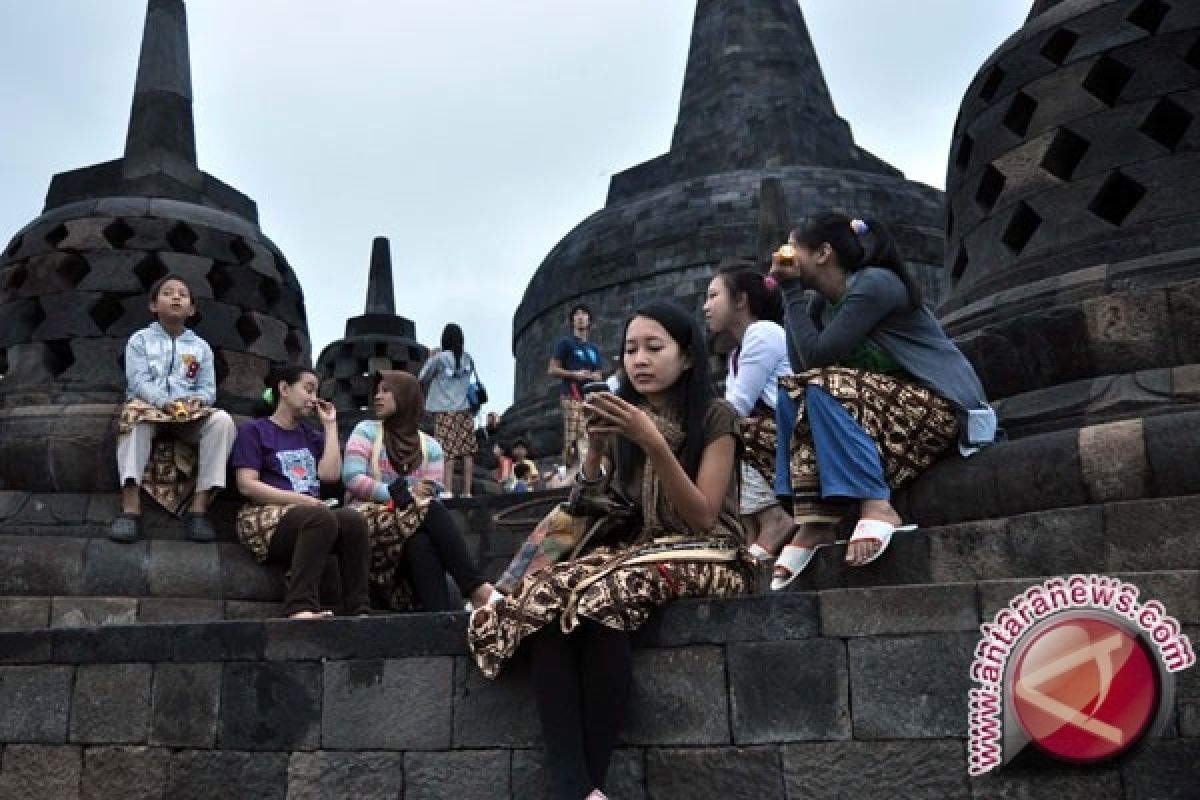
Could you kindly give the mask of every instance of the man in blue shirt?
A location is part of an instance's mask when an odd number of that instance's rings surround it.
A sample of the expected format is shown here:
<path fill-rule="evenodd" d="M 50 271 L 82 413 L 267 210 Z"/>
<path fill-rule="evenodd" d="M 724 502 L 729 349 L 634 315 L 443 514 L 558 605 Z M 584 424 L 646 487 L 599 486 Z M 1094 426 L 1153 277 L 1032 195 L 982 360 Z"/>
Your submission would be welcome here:
<path fill-rule="evenodd" d="M 571 469 L 580 462 L 586 452 L 587 440 L 584 420 L 582 387 L 586 382 L 603 380 L 601 355 L 599 349 L 587 340 L 593 318 L 590 309 L 584 303 L 575 303 L 568 314 L 572 332 L 558 341 L 548 368 L 548 374 L 561 380 L 560 399 L 563 421 L 563 463 Z"/>

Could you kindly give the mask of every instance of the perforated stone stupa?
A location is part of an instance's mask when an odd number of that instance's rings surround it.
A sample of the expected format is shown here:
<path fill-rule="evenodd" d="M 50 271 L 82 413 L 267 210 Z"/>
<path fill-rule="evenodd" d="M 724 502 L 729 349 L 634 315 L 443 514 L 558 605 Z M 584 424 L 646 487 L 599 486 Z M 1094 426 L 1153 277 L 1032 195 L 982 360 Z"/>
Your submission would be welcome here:
<path fill-rule="evenodd" d="M 364 314 L 347 320 L 344 338 L 331 343 L 322 350 L 317 362 L 322 395 L 333 402 L 338 411 L 341 436 L 347 437 L 359 421 L 370 416 L 372 374 L 378 370 L 406 370 L 415 374 L 427 356 L 428 349 L 416 341 L 415 326 L 411 320 L 395 313 L 392 265 L 389 241 L 384 237 L 376 237 L 372 244 L 367 293 Z"/>
<path fill-rule="evenodd" d="M 505 428 L 528 434 L 537 453 L 556 452 L 561 434 L 555 383 L 544 374 L 553 345 L 566 330 L 566 313 L 575 301 L 585 301 L 596 313 L 593 336 L 607 357 L 615 356 L 625 315 L 650 298 L 672 296 L 699 311 L 703 291 L 716 266 L 726 257 L 750 257 L 765 264 L 769 253 L 808 214 L 833 209 L 891 222 L 904 254 L 916 268 L 931 300 L 941 296 L 943 249 L 943 193 L 912 180 L 855 144 L 848 123 L 837 115 L 798 4 L 792 0 L 698 0 L 671 151 L 612 177 L 606 206 L 575 227 L 549 253 L 530 282 L 514 318 L 515 406 L 505 417 Z"/>
<path fill-rule="evenodd" d="M 51 181 L 43 214 L 16 234 L 0 256 L 0 439 L 0 488 L 76 492 L 117 489 L 114 416 L 124 393 L 123 352 L 129 334 L 150 322 L 146 290 L 167 272 L 183 275 L 191 285 L 199 312 L 192 324 L 215 350 L 218 404 L 235 413 L 249 413 L 271 361 L 309 362 L 310 348 L 302 290 L 285 257 L 259 229 L 256 205 L 248 196 L 197 168 L 185 9 L 182 0 L 149 0 L 124 157 L 57 175 Z"/>
<path fill-rule="evenodd" d="M 943 309 L 945 322 L 966 349 L 1014 435 L 1192 408 L 1200 398 L 1195 366 L 1200 360 L 1200 227 L 1195 223 L 1200 209 L 1200 123 L 1200 3 L 1159 0 L 1036 2 L 1027 20 L 982 66 L 966 93 L 957 121 L 947 180 L 950 206 L 946 261 L 953 285 Z"/>

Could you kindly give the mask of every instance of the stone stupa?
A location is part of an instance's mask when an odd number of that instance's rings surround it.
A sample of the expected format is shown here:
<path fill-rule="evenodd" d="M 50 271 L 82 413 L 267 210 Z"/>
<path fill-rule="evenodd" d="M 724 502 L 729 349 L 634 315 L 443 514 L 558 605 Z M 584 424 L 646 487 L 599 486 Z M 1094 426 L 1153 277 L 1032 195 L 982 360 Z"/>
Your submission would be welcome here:
<path fill-rule="evenodd" d="M 43 214 L 16 234 L 0 256 L 0 351 L 5 370 L 0 385 L 0 489 L 40 492 L 86 493 L 116 490 L 115 417 L 124 393 L 123 350 L 130 334 L 152 321 L 147 306 L 147 290 L 160 276 L 176 272 L 190 283 L 199 312 L 192 325 L 215 351 L 218 405 L 236 414 L 250 413 L 271 362 L 309 363 L 310 349 L 303 295 L 295 274 L 280 250 L 260 231 L 255 201 L 197 167 L 185 6 L 182 0 L 149 0 L 124 155 L 115 160 L 55 175 L 50 183 Z"/>
<path fill-rule="evenodd" d="M 855 144 L 849 125 L 837 115 L 798 4 L 792 0 L 698 0 L 671 151 L 612 176 L 606 206 L 576 226 L 548 254 L 529 283 L 514 319 L 515 405 L 504 416 L 504 430 L 528 436 L 536 454 L 557 452 L 561 435 L 556 383 L 545 375 L 554 342 L 567 331 L 567 312 L 575 301 L 587 302 L 595 314 L 593 337 L 607 360 L 616 355 L 624 317 L 638 305 L 653 298 L 671 297 L 698 311 L 708 280 L 723 258 L 754 258 L 765 265 L 771 251 L 809 214 L 833 209 L 887 221 L 932 301 L 942 295 L 943 194 L 912 180 Z"/>
<path fill-rule="evenodd" d="M 405 370 L 415 374 L 427 357 L 428 349 L 416 340 L 415 326 L 412 320 L 396 314 L 392 266 L 389 242 L 386 237 L 376 237 L 372 244 L 365 309 L 363 314 L 347 320 L 344 337 L 327 345 L 316 360 L 322 396 L 332 401 L 338 411 L 340 435 L 347 438 L 358 422 L 371 416 L 371 400 L 372 374 L 379 370 Z"/>

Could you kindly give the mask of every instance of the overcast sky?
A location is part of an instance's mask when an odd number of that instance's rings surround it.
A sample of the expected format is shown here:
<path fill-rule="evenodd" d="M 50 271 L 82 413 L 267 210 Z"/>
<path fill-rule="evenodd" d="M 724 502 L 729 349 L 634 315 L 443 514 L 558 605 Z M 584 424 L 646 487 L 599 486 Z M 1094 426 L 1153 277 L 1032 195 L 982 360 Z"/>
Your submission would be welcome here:
<path fill-rule="evenodd" d="M 391 240 L 398 313 L 414 319 L 421 342 L 435 344 L 446 321 L 460 322 L 492 396 L 491 409 L 504 409 L 512 398 L 512 317 L 530 276 L 556 242 L 603 204 L 610 175 L 667 151 L 674 125 L 694 10 L 694 0 L 189 0 L 188 7 L 198 166 L 255 199 L 263 230 L 289 258 L 305 290 L 314 362 L 324 346 L 343 335 L 345 318 L 363 313 L 371 238 L 382 234 Z M 0 238 L 0 246 L 40 213 L 51 175 L 122 155 L 146 0 L 0 0 Z M 838 112 L 851 126 L 858 143 L 915 179 L 942 188 L 951 130 L 964 89 L 986 57 L 1024 21 L 1031 0 L 805 0 L 801 5 Z"/>

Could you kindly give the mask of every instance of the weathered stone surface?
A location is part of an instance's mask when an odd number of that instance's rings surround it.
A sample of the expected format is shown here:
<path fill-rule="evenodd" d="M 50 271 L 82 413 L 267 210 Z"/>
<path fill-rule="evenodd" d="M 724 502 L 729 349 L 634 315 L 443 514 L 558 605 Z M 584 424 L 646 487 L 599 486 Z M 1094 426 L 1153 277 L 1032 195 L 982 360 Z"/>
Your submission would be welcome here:
<path fill-rule="evenodd" d="M 50 597 L 0 597 L 0 625 L 5 629 L 27 629 L 44 628 L 49 625 L 50 603 Z"/>
<path fill-rule="evenodd" d="M 91 627 L 133 623 L 137 621 L 137 599 L 127 597 L 54 597 L 52 601 L 50 623 L 52 627 L 65 628 Z"/>
<path fill-rule="evenodd" d="M 293 752 L 289 758 L 287 800 L 326 800 L 330 798 L 353 798 L 357 800 L 395 800 L 404 796 L 403 753 L 336 753 L 318 752 Z"/>
<path fill-rule="evenodd" d="M 51 637 L 43 630 L 20 630 L 0 631 L 0 664 L 33 664 L 52 661 L 53 646 Z"/>
<path fill-rule="evenodd" d="M 1082 476 L 1092 502 L 1103 502 L 1135 499 L 1147 496 L 1150 480 L 1142 422 L 1139 418 L 1086 427 L 1079 430 L 1079 447 Z"/>
<path fill-rule="evenodd" d="M 406 752 L 404 758 L 405 800 L 491 800 L 510 796 L 510 755 L 508 751 L 478 750 L 454 752 Z"/>
<path fill-rule="evenodd" d="M 1012 766 L 1007 767 L 970 780 L 973 797 L 991 800 L 1026 800 L 1043 797 L 1059 800 L 1090 800 L 1101 797 L 1114 798 L 1125 797 L 1121 783 L 1121 776 L 1117 769 L 1094 766 L 1078 770 L 1022 769 Z"/>
<path fill-rule="evenodd" d="M 779 777 L 781 758 L 776 747 L 730 748 L 671 749 L 650 749 L 646 755 L 646 770 L 647 796 L 656 800 L 692 800 L 698 798 L 718 798 L 751 797 L 766 800 L 785 800 L 785 788 Z"/>
<path fill-rule="evenodd" d="M 153 666 L 149 664 L 85 664 L 77 668 L 71 711 L 70 737 L 72 742 L 113 744 L 126 743 L 142 743 L 147 740 L 150 727 Z"/>
<path fill-rule="evenodd" d="M 811 640 L 730 644 L 727 653 L 734 742 L 740 745 L 802 740 L 847 739 L 851 734 L 848 674 L 845 643 L 838 639 L 822 638 Z"/>
<path fill-rule="evenodd" d="M 205 598 L 150 598 L 142 597 L 137 602 L 137 620 L 143 623 L 173 623 L 217 621 L 223 619 L 223 605 L 220 600 Z"/>
<path fill-rule="evenodd" d="M 726 642 L 809 638 L 818 634 L 818 618 L 815 598 L 809 594 L 775 593 L 768 596 L 740 597 L 703 600 L 684 600 L 667 605 L 635 634 L 635 642 L 641 646 L 673 647 L 691 644 L 722 644 Z"/>
<path fill-rule="evenodd" d="M 0 742 L 19 742 L 64 743 L 67 739 L 68 714 L 74 669 L 69 667 L 40 666 L 0 666 Z"/>
<path fill-rule="evenodd" d="M 1195 797 L 1196 787 L 1200 785 L 1200 738 L 1162 739 L 1150 743 L 1146 750 L 1120 769 L 1127 798 L 1154 798 L 1158 800 L 1184 800 Z"/>
<path fill-rule="evenodd" d="M 968 672 L 978 633 L 948 633 L 881 639 L 850 639 L 848 643 L 850 674 L 850 690 L 854 737 L 859 739 L 965 737 L 967 732 Z"/>
<path fill-rule="evenodd" d="M 828 591 L 820 593 L 821 625 L 822 635 L 828 637 L 844 637 L 899 633 L 913 633 L 972 630 L 978 627 L 979 621 L 974 584 L 957 584 L 949 586 L 910 586 Z"/>
<path fill-rule="evenodd" d="M 10 744 L 3 748 L 3 761 L 0 770 L 0 796 L 8 800 L 76 800 L 80 798 L 80 779 L 82 771 L 80 747 L 74 746 L 58 746 Z"/>
<path fill-rule="evenodd" d="M 629 715 L 621 740 L 627 744 L 730 744 L 729 714 L 723 651 L 716 647 L 698 646 L 663 650 L 634 651 L 633 684 Z"/>
<path fill-rule="evenodd" d="M 86 542 L 72 539 L 57 539 L 51 545 L 37 537 L 0 537 L 0 563 L 7 565 L 0 576 L 0 595 L 77 595 L 83 593 L 83 556 Z"/>
<path fill-rule="evenodd" d="M 216 737 L 221 685 L 222 665 L 215 663 L 187 664 L 165 664 L 156 664 L 153 684 L 151 728 L 148 741 L 153 745 L 205 748 L 213 746 Z"/>
<path fill-rule="evenodd" d="M 1200 449 L 1200 412 L 1190 412 L 1148 417 L 1143 420 L 1146 453 L 1152 475 L 1157 496 L 1170 496 L 1200 493 L 1200 466 L 1193 454 Z"/>
<path fill-rule="evenodd" d="M 173 800 L 211 800 L 218 797 L 224 800 L 286 800 L 288 784 L 288 753 L 257 753 L 185 750 L 173 754 L 168 784 L 164 797 Z"/>
<path fill-rule="evenodd" d="M 455 660 L 454 693 L 454 744 L 455 748 L 518 747 L 534 747 L 542 745 L 541 726 L 530 682 L 528 658 L 519 657 L 505 665 L 503 672 L 494 680 L 486 679 L 471 659 L 460 657 Z"/>
<path fill-rule="evenodd" d="M 156 540 L 150 542 L 148 574 L 150 591 L 153 595 L 165 597 L 219 597 L 221 588 L 220 572 L 216 548 L 209 546 L 200 546 L 192 542 Z"/>
<path fill-rule="evenodd" d="M 311 663 L 234 663 L 224 664 L 219 721 L 219 740 L 223 747 L 230 749 L 262 750 L 313 749 L 319 745 L 321 714 L 321 665 Z"/>
<path fill-rule="evenodd" d="M 170 649 L 172 660 L 190 662 L 244 660 L 255 660 L 262 657 L 265 638 L 262 622 L 241 621 L 237 622 L 219 622 L 175 627 Z"/>
<path fill-rule="evenodd" d="M 141 596 L 148 593 L 148 577 L 149 543 L 145 541 L 123 544 L 104 539 L 93 539 L 88 542 L 84 554 L 84 593 L 91 595 Z"/>
<path fill-rule="evenodd" d="M 172 755 L 169 750 L 144 747 L 92 747 L 85 750 L 82 785 L 82 800 L 106 800 L 119 797 L 125 800 L 157 800 L 164 797 Z"/>
<path fill-rule="evenodd" d="M 1195 535 L 1195 521 L 1200 513 L 1200 496 L 1154 499 L 1105 505 L 1106 531 L 1105 564 L 1107 571 L 1147 571 L 1175 566 L 1200 564 L 1200 537 Z"/>
<path fill-rule="evenodd" d="M 898 742 L 873 741 L 865 742 L 809 743 L 782 746 L 783 769 L 788 798 L 825 797 L 902 797 L 906 800 L 946 800 L 971 798 L 967 781 L 965 744 L 961 741 Z"/>
<path fill-rule="evenodd" d="M 266 636 L 266 659 L 343 659 L 390 658 L 430 655 L 461 655 L 466 653 L 466 638 L 464 634 L 465 613 L 423 613 L 339 620 L 337 625 L 314 624 L 298 625 L 293 622 L 281 620 L 268 621 L 263 625 Z"/>
<path fill-rule="evenodd" d="M 324 666 L 324 693 L 321 748 L 333 750 L 347 749 L 436 750 L 451 747 L 452 738 L 452 713 L 453 659 L 448 657 L 386 660 L 329 661 Z"/>
<path fill-rule="evenodd" d="M 54 659 L 61 663 L 149 662 L 171 660 L 174 640 L 178 634 L 171 628 L 164 626 L 149 626 L 123 625 L 99 629 L 95 628 L 61 629 L 54 631 L 52 638 Z"/>
<path fill-rule="evenodd" d="M 1002 520 L 983 520 L 939 529 L 931 538 L 934 578 L 939 581 L 963 581 L 1077 572 L 1096 572 L 1104 569 L 1104 520 L 1102 507 L 1086 507 L 1055 509 L 1013 516 Z"/>
<path fill-rule="evenodd" d="M 644 800 L 647 796 L 645 788 L 645 771 L 642 750 L 618 749 L 613 753 L 604 787 L 609 797 L 625 800 Z M 546 800 L 548 796 L 548 777 L 544 750 L 513 750 L 511 772 L 512 798 L 524 800 Z"/>
<path fill-rule="evenodd" d="M 1077 431 L 1069 430 L 1041 434 L 1013 441 L 1002 441 L 967 459 L 947 458 L 935 464 L 905 491 L 902 504 L 905 517 L 926 525 L 940 525 L 972 520 L 993 518 L 1039 510 L 1085 505 L 1089 502 L 1079 460 Z"/>

